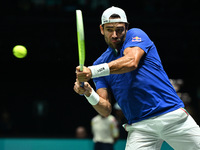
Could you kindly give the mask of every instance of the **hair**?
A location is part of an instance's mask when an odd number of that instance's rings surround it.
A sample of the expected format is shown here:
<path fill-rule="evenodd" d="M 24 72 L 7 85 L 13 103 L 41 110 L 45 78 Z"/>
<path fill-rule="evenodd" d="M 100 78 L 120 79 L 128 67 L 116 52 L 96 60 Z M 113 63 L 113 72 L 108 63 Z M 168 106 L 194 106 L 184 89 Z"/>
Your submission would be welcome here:
<path fill-rule="evenodd" d="M 113 19 L 122 18 L 117 14 L 113 14 L 109 17 L 109 19 Z M 125 23 L 125 28 L 128 29 L 129 23 Z M 104 25 L 101 26 L 104 28 Z"/>
<path fill-rule="evenodd" d="M 108 18 L 111 19 L 116 19 L 121 17 L 117 14 L 113 14 Z"/>

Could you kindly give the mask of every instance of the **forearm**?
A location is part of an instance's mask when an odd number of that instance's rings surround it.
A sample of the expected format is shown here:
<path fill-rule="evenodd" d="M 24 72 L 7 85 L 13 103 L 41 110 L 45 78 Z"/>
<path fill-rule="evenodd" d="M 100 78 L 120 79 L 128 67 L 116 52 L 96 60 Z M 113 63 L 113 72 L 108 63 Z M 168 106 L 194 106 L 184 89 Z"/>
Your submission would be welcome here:
<path fill-rule="evenodd" d="M 137 69 L 140 60 L 145 53 L 141 48 L 137 47 L 129 47 L 131 48 L 126 48 L 124 51 L 124 56 L 108 63 L 105 63 L 97 65 L 86 67 L 84 68 L 82 72 L 80 70 L 78 66 L 77 69 L 77 78 L 78 78 L 80 82 L 85 82 L 89 80 L 91 78 L 96 78 L 104 76 L 107 76 L 111 74 L 120 74 L 129 72 L 134 70 Z"/>
<path fill-rule="evenodd" d="M 112 108 L 111 104 L 109 100 L 109 95 L 106 88 L 102 88 L 97 90 L 97 92 L 95 92 L 91 87 L 91 90 L 87 90 L 89 91 L 85 93 L 85 96 L 88 101 L 99 114 L 105 117 L 109 116 L 112 110 Z"/>
<path fill-rule="evenodd" d="M 93 78 L 101 77 L 102 76 L 106 76 L 110 74 L 120 74 L 129 72 L 135 70 L 137 67 L 137 62 L 132 58 L 127 56 L 123 56 L 125 57 L 122 57 L 116 60 L 112 61 L 108 63 L 105 63 L 97 65 L 87 67 L 90 69 L 91 73 L 92 74 L 88 76 L 91 76 Z"/>
<path fill-rule="evenodd" d="M 135 63 L 134 59 L 130 57 L 125 56 L 123 57 L 122 57 L 116 60 L 112 61 L 109 63 L 108 64 L 110 70 L 110 74 L 120 74 L 129 72 L 135 70 L 137 67 L 137 63 Z"/>
<path fill-rule="evenodd" d="M 97 105 L 93 105 L 93 108 L 101 115 L 105 117 L 109 116 L 111 114 L 112 108 L 110 102 L 100 97 L 99 103 Z"/>
<path fill-rule="evenodd" d="M 144 54 L 145 52 L 141 49 L 139 47 L 135 47 L 133 48 L 126 48 L 124 52 L 124 56 L 115 60 L 111 61 L 111 62 L 89 67 L 91 71 L 92 77 L 93 78 L 104 76 L 106 76 L 110 74 L 120 74 L 129 72 L 135 70 L 138 66 L 140 60 Z"/>

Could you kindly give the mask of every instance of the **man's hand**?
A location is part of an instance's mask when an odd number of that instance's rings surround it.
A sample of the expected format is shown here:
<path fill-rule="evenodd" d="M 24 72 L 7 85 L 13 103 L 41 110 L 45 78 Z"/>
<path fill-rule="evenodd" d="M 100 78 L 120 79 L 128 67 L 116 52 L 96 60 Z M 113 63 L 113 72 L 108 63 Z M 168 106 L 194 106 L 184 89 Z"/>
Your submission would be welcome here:
<path fill-rule="evenodd" d="M 81 83 L 77 78 L 76 81 L 74 85 L 74 91 L 80 95 L 81 95 L 85 94 L 88 98 L 90 96 L 92 92 L 92 88 L 88 82 L 84 82 L 84 87 L 81 87 Z"/>
<path fill-rule="evenodd" d="M 80 71 L 80 66 L 76 67 L 76 75 L 79 82 L 86 82 L 90 80 L 92 76 L 91 70 L 88 68 L 87 67 L 83 67 L 83 71 Z"/>

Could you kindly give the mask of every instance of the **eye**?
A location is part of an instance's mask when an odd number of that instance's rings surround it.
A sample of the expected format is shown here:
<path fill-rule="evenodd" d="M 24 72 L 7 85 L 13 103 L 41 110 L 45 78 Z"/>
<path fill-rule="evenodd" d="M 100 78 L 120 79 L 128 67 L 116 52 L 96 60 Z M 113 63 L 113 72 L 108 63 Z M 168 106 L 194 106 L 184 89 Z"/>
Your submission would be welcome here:
<path fill-rule="evenodd" d="M 113 32 L 113 29 L 107 29 L 108 32 Z"/>
<path fill-rule="evenodd" d="M 120 28 L 115 31 L 118 33 L 122 33 L 124 30 L 124 28 Z"/>

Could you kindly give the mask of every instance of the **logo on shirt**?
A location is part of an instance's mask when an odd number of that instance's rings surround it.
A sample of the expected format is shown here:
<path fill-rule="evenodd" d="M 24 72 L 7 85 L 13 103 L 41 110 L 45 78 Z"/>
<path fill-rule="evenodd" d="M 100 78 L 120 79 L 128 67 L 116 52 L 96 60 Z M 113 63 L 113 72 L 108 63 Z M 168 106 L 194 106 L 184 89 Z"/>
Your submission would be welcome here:
<path fill-rule="evenodd" d="M 141 42 L 143 40 L 139 37 L 137 36 L 132 38 L 132 42 Z"/>

